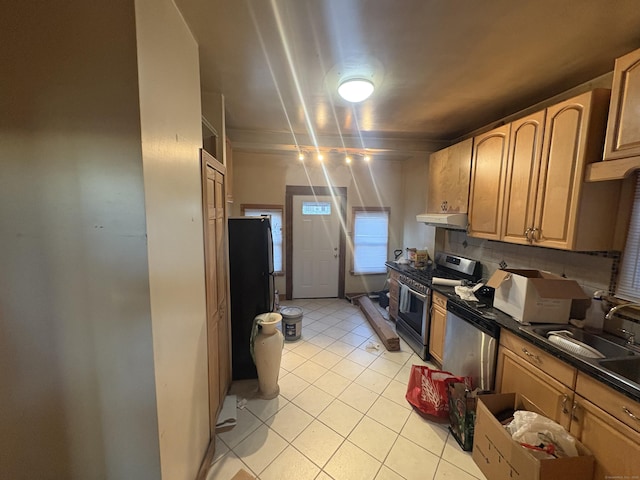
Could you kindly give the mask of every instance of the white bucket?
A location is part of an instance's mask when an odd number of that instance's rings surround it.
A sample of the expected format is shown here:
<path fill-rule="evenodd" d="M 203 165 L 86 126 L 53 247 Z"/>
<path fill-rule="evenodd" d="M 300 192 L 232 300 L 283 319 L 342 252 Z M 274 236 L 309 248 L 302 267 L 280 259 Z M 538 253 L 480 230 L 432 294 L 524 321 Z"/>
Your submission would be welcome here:
<path fill-rule="evenodd" d="M 303 312 L 302 308 L 293 306 L 281 307 L 280 312 L 282 316 L 282 332 L 286 341 L 294 341 L 299 339 L 301 335 L 302 322 Z"/>

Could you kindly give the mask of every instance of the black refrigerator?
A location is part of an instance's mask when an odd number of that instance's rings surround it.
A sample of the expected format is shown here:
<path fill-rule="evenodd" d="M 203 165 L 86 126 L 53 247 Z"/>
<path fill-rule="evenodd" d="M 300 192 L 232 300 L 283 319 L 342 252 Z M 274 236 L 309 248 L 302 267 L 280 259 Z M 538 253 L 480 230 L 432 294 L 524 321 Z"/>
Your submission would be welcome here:
<path fill-rule="evenodd" d="M 233 217 L 228 219 L 230 282 L 232 353 L 232 379 L 237 380 L 257 378 L 257 371 L 250 353 L 250 342 L 254 318 L 259 314 L 272 311 L 274 297 L 273 252 L 271 229 L 269 217 Z"/>

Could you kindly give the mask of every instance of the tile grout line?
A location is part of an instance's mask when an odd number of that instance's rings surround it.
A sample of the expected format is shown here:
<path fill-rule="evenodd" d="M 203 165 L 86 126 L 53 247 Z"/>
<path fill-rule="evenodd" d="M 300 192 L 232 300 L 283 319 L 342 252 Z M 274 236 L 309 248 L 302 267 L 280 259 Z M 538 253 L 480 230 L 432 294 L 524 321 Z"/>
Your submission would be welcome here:
<path fill-rule="evenodd" d="M 352 310 L 349 315 L 345 314 L 341 314 L 332 318 L 332 325 L 320 332 L 315 332 L 309 339 L 302 338 L 303 342 L 297 345 L 288 345 L 283 355 L 293 352 L 306 343 L 320 350 L 309 357 L 298 354 L 305 361 L 290 370 L 282 367 L 282 377 L 292 375 L 308 384 L 290 399 L 284 396 L 281 397 L 286 403 L 267 418 L 263 420 L 248 408 L 248 413 L 258 419 L 258 426 L 239 440 L 237 446 L 251 436 L 263 424 L 285 442 L 284 452 L 289 445 L 319 470 L 317 477 L 323 473 L 329 475 L 325 470 L 340 449 L 344 446 L 346 441 L 368 455 L 373 456 L 348 438 L 366 418 L 386 428 L 388 427 L 369 415 L 374 405 L 382 398 L 404 408 L 403 404 L 399 403 L 397 398 L 389 393 L 389 397 L 382 394 L 395 382 L 403 383 L 398 377 L 409 365 L 417 363 L 422 364 L 426 363 L 417 358 L 410 350 L 402 350 L 409 355 L 401 363 L 384 356 L 385 351 L 375 351 L 367 350 L 364 346 L 372 342 L 379 343 L 379 339 L 360 315 L 358 325 L 349 324 L 350 330 L 345 329 L 339 325 L 356 315 L 358 311 Z M 293 444 L 314 421 L 317 421 L 341 438 L 340 442 L 333 453 L 324 463 L 322 467 L 305 455 Z M 311 417 L 310 423 L 294 436 L 291 442 L 266 423 L 290 404 L 294 406 Z M 337 400 L 355 410 L 362 415 L 358 422 L 344 436 L 318 418 Z M 321 409 L 315 416 L 294 402 L 296 399 L 311 387 L 313 386 L 331 398 L 328 404 Z M 364 412 L 338 398 L 354 384 L 375 395 L 374 399 Z M 330 372 L 349 382 L 337 394 L 327 391 L 316 385 L 316 382 Z M 425 448 L 401 434 L 411 416 L 411 411 L 397 432 L 391 429 L 396 435 L 374 476 L 378 476 L 384 465 L 403 478 L 405 478 L 384 464 L 400 437 L 419 447 Z M 339 362 L 346 359 L 353 362 L 363 368 L 353 379 L 342 376 L 339 372 L 332 370 Z M 362 384 L 356 381 L 368 371 L 382 377 L 387 381 L 385 386 L 377 391 L 372 390 L 368 385 Z M 309 382 L 294 371 L 308 362 L 325 369 L 320 376 Z M 370 368 L 379 359 L 393 363 L 399 367 L 397 372 L 390 376 L 386 373 Z M 366 365 L 346 358 L 358 351 L 374 356 L 373 360 Z M 338 361 L 327 367 L 315 358 L 325 351 L 340 358 Z M 338 341 L 345 343 L 353 349 L 346 354 L 339 354 L 327 349 Z M 341 340 L 348 335 L 356 335 L 365 339 L 357 345 L 350 344 Z M 338 338 L 322 333 L 333 327 L 348 332 Z M 435 477 L 446 448 L 449 431 L 444 443 L 436 464 Z M 217 460 L 218 462 L 231 452 L 245 465 L 241 457 L 220 438 L 220 441 L 230 450 Z M 310 323 L 321 322 L 324 318 L 332 316 L 341 310 L 339 308 L 325 313 L 323 317 L 315 319 Z M 262 469 L 261 474 L 277 460 L 277 456 Z M 318 343 L 311 341 L 314 337 L 326 337 L 317 339 Z M 366 331 L 369 335 L 363 334 L 363 326 L 367 326 Z M 465 470 L 460 469 L 469 475 L 474 476 Z M 430 450 L 424 449 L 433 454 Z"/>

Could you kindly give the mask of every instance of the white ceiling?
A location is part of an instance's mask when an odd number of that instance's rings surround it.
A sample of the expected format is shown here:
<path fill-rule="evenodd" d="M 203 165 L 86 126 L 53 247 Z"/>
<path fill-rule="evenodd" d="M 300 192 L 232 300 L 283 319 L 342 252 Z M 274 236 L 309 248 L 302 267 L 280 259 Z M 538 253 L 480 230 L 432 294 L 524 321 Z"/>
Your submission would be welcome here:
<path fill-rule="evenodd" d="M 220 92 L 225 96 L 227 130 L 246 148 L 262 143 L 284 146 L 317 144 L 323 148 L 362 147 L 400 149 L 410 145 L 417 150 L 431 141 L 449 141 L 613 70 L 615 58 L 640 47 L 640 2 L 633 0 L 176 0 L 200 47 L 202 91 Z M 346 74 L 358 73 L 360 69 L 377 85 L 372 98 L 354 106 L 338 98 L 336 91 L 338 82 Z"/>

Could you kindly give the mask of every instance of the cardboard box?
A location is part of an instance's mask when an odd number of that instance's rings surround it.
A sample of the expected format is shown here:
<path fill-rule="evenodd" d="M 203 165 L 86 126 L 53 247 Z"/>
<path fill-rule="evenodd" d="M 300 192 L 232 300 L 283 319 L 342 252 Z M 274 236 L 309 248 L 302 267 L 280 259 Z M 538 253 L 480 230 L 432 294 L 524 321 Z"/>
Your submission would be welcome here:
<path fill-rule="evenodd" d="M 537 270 L 506 269 L 496 271 L 486 284 L 495 289 L 493 306 L 523 323 L 556 323 L 561 324 L 568 323 L 571 314 L 572 302 L 590 300 L 577 282 L 560 277 L 550 273 Z"/>
<path fill-rule="evenodd" d="M 479 396 L 477 409 L 472 458 L 486 477 L 490 479 L 537 480 L 592 480 L 595 459 L 581 443 L 575 441 L 580 456 L 549 459 L 540 459 L 531 454 L 529 449 L 523 447 L 513 439 L 495 415 L 508 409 L 533 411 L 540 413 L 539 409 L 524 396 L 514 393 Z"/>

